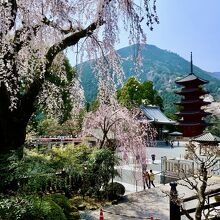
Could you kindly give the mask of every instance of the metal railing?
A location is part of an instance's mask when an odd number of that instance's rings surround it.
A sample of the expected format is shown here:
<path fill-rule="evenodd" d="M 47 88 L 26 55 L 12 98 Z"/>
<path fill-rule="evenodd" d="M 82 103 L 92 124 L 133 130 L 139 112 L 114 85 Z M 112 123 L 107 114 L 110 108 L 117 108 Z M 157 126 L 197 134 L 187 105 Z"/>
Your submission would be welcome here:
<path fill-rule="evenodd" d="M 185 211 L 181 211 L 180 205 L 178 202 L 178 193 L 176 188 L 177 184 L 178 183 L 173 182 L 171 183 L 170 184 L 171 188 L 170 193 L 170 220 L 181 220 L 181 216 L 186 214 L 183 212 Z M 204 205 L 203 210 L 204 210 L 220 206 L 220 202 L 218 201 L 210 203 L 210 198 L 220 194 L 220 188 L 216 189 L 210 190 L 204 193 L 206 197 L 208 202 Z M 198 200 L 198 196 L 196 195 L 194 195 L 183 199 L 182 202 L 184 203 L 189 202 L 194 200 Z M 187 214 L 193 213 L 196 211 L 197 207 L 191 207 L 193 208 L 186 209 L 185 212 L 189 213 Z M 216 213 L 217 216 L 220 213 Z M 220 215 L 218 216 L 219 218 L 220 216 Z"/>

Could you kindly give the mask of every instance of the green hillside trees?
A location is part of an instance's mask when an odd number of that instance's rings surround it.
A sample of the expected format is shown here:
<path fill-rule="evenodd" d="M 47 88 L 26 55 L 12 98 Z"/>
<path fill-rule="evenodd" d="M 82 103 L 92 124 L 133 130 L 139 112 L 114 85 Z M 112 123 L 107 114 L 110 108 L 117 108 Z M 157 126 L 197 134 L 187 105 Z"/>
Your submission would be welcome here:
<path fill-rule="evenodd" d="M 135 77 L 130 77 L 126 82 L 122 88 L 118 90 L 117 95 L 118 100 L 120 104 L 121 104 L 129 109 L 140 106 L 141 104 L 148 105 L 156 105 L 160 107 L 163 111 L 163 101 L 161 97 L 155 89 L 152 81 L 145 81 L 142 83 L 138 81 Z"/>

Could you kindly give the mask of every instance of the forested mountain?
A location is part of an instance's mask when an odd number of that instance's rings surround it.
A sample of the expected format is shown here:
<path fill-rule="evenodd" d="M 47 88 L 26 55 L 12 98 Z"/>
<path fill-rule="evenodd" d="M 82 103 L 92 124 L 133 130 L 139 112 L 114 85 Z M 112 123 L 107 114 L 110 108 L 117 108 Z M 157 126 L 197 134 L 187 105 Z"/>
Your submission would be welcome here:
<path fill-rule="evenodd" d="M 220 79 L 220 72 L 213 72 L 208 74 L 211 74 L 209 75 L 218 79 Z"/>
<path fill-rule="evenodd" d="M 164 100 L 164 107 L 165 111 L 170 112 L 175 111 L 175 105 L 172 103 L 179 98 L 173 92 L 181 88 L 175 84 L 175 80 L 179 77 L 183 77 L 189 74 L 190 70 L 190 63 L 186 60 L 181 57 L 177 54 L 166 50 L 163 50 L 153 45 L 142 45 L 143 71 L 139 72 L 138 76 L 137 76 L 140 81 L 149 80 L 153 81 L 155 87 L 163 98 Z M 83 63 L 83 71 L 81 76 L 82 86 L 84 87 L 86 99 L 89 103 L 96 96 L 97 90 L 97 79 L 95 79 L 88 62 Z M 206 86 L 207 90 L 215 97 L 220 96 L 220 81 L 213 77 L 207 72 L 195 66 L 193 68 L 196 75 L 202 78 L 210 81 Z M 131 76 L 134 75 L 134 62 L 128 59 L 124 59 L 123 64 L 124 71 L 126 76 L 125 81 Z M 136 53 L 135 49 L 135 45 L 127 47 L 118 50 L 118 52 L 123 59 L 130 56 L 134 57 Z M 190 59 L 190 52 L 189 57 Z"/>

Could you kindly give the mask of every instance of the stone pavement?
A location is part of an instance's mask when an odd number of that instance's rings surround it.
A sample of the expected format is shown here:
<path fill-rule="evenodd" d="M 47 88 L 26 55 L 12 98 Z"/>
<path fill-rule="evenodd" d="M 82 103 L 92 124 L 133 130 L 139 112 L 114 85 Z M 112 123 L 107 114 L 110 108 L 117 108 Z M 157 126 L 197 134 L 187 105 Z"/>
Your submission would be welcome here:
<path fill-rule="evenodd" d="M 104 208 L 103 206 L 104 220 L 127 220 L 131 219 L 142 220 L 141 219 L 150 220 L 152 216 L 154 220 L 169 220 L 169 198 L 167 195 L 171 189 L 168 183 L 164 185 L 159 185 L 154 188 L 148 189 L 145 191 L 127 194 L 122 202 L 117 205 L 105 206 Z M 99 220 L 99 209 L 94 211 L 85 211 L 81 212 L 81 219 L 88 220 Z M 195 192 L 185 187 L 178 184 L 177 188 L 178 194 L 182 199 L 189 197 L 195 194 Z M 207 190 L 217 189 L 220 188 L 220 178 L 214 177 L 210 179 Z M 197 204 L 196 200 L 194 200 L 185 205 L 185 207 L 192 208 Z M 183 220 L 188 218 L 182 217 Z"/>
<path fill-rule="evenodd" d="M 126 220 L 133 219 L 142 220 L 140 219 L 150 220 L 152 216 L 154 220 L 169 220 L 169 199 L 160 189 L 156 187 L 157 188 L 148 189 L 145 191 L 129 194 L 125 196 L 125 200 L 117 205 L 105 206 L 103 208 L 104 220 Z M 99 210 L 94 211 L 87 211 L 81 213 L 81 219 L 90 220 L 99 220 Z"/>
<path fill-rule="evenodd" d="M 178 159 L 182 159 L 184 157 L 185 153 L 185 148 L 186 142 L 183 141 L 179 142 L 179 146 L 178 147 L 175 141 L 174 144 L 175 148 L 170 148 L 170 147 L 164 144 L 158 144 L 158 146 L 152 147 L 147 147 L 146 150 L 147 158 L 146 162 L 147 166 L 147 170 L 148 170 L 152 169 L 155 175 L 155 182 L 157 185 L 160 184 L 161 180 L 160 173 L 161 175 L 161 157 L 165 156 L 169 159 L 174 158 Z M 119 166 L 116 167 L 120 175 L 120 177 L 115 177 L 115 181 L 120 182 L 125 185 L 126 190 L 131 192 L 142 191 L 143 189 L 143 185 L 142 170 L 141 166 L 134 163 L 134 156 L 132 155 L 128 155 L 129 161 L 127 164 L 123 164 Z M 152 163 L 151 157 L 152 153 L 156 155 L 156 159 L 154 163 Z"/>
<path fill-rule="evenodd" d="M 127 220 L 131 219 L 142 220 L 140 219 L 150 220 L 152 216 L 153 219 L 162 220 L 169 220 L 169 198 L 164 192 L 169 193 L 170 189 L 169 184 L 161 185 L 159 180 L 160 174 L 160 167 L 161 165 L 160 160 L 161 156 L 167 156 L 167 158 L 178 158 L 182 159 L 185 153 L 185 142 L 180 142 L 180 144 L 172 149 L 166 146 L 160 147 L 147 147 L 148 159 L 148 170 L 152 169 L 156 175 L 155 184 L 156 182 L 156 188 L 147 189 L 146 191 L 143 191 L 143 187 L 142 180 L 140 180 L 140 184 L 136 184 L 132 179 L 133 171 L 134 170 L 132 164 L 121 167 L 123 170 L 123 174 L 121 173 L 122 178 L 116 179 L 117 182 L 121 182 L 125 186 L 127 195 L 125 196 L 125 200 L 117 205 L 106 206 L 104 208 L 103 206 L 104 220 Z M 81 212 L 81 219 L 88 220 L 99 220 L 99 209 L 94 211 L 87 211 Z M 180 198 L 184 198 L 194 195 L 193 191 L 179 185 L 178 184 L 177 189 Z M 220 178 L 216 179 L 212 178 L 212 182 L 208 188 L 210 189 L 215 188 L 220 188 Z M 184 205 L 187 207 L 195 207 L 196 200 L 195 200 Z M 152 163 L 150 156 L 152 154 L 156 154 L 156 160 L 154 165 Z M 182 217 L 182 220 L 184 220 L 187 218 Z"/>

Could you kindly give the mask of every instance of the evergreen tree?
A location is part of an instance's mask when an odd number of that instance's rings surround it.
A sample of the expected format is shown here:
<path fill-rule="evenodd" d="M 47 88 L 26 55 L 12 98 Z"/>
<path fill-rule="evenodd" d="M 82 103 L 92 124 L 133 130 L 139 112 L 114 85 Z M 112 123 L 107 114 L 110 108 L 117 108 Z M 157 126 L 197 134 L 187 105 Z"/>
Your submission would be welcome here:
<path fill-rule="evenodd" d="M 142 83 L 138 81 L 135 77 L 130 77 L 126 82 L 122 88 L 117 92 L 117 96 L 119 103 L 128 108 L 129 109 L 131 109 L 135 107 L 139 107 L 141 104 L 148 105 L 156 105 L 160 107 L 162 111 L 163 109 L 163 100 L 156 90 L 154 89 L 153 82 L 151 81 L 145 81 Z"/>

